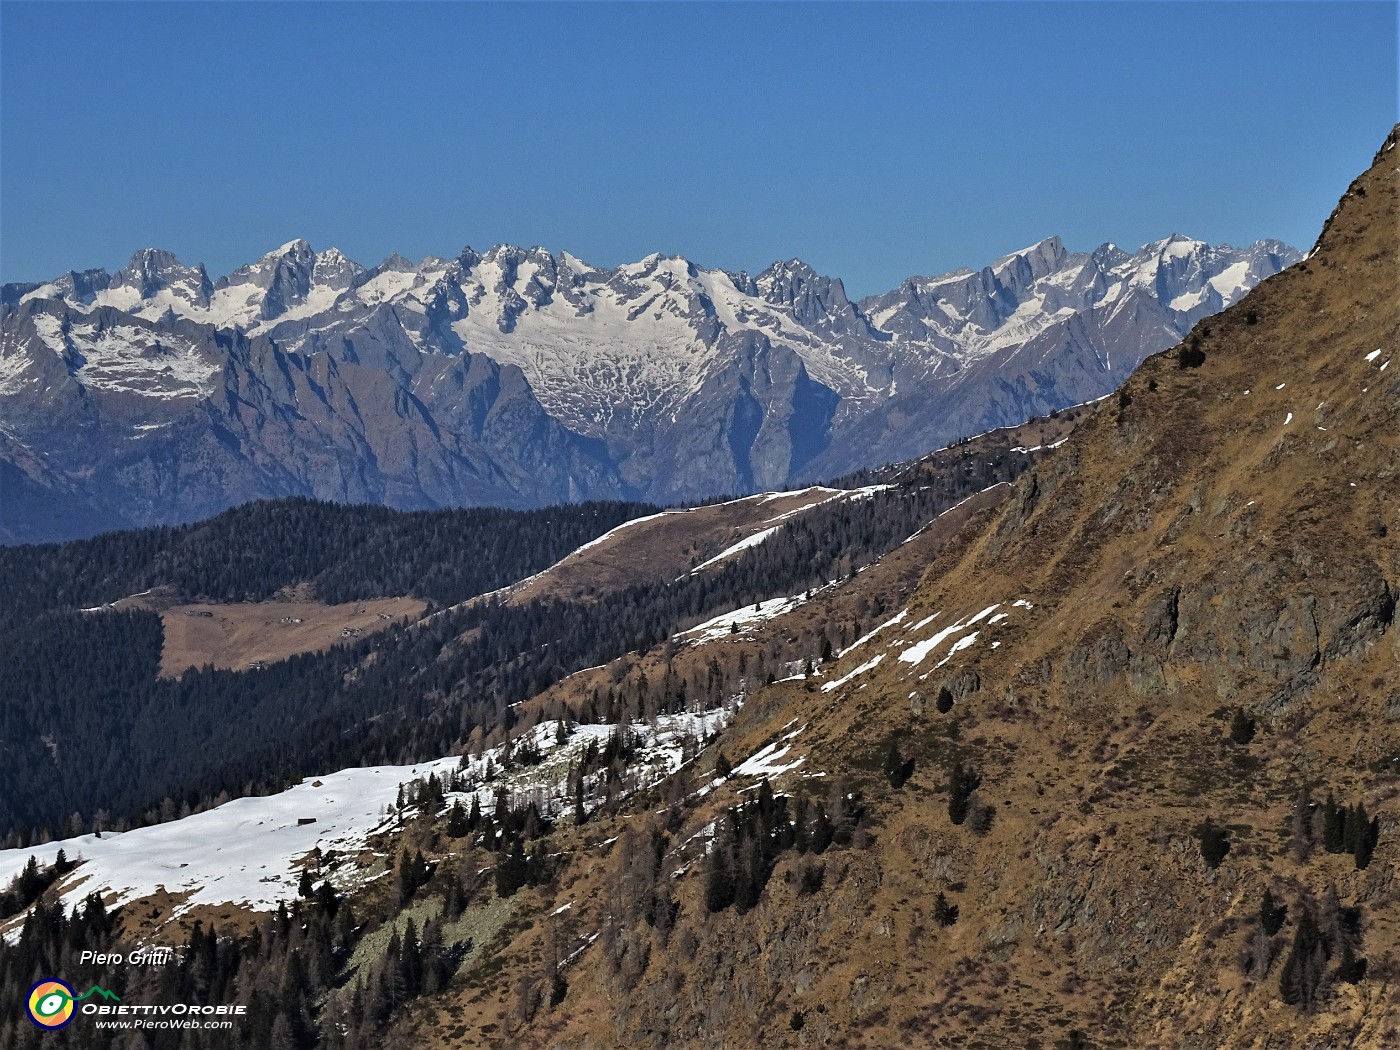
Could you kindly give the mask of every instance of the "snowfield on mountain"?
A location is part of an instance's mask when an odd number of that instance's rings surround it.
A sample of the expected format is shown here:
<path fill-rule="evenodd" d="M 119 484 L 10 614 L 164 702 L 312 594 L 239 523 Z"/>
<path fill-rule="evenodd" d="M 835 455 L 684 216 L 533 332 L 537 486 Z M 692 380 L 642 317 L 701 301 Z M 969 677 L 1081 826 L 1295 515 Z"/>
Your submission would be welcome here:
<path fill-rule="evenodd" d="M 1298 258 L 1297 251 L 1270 240 L 1239 249 L 1173 236 L 1128 253 L 1108 243 L 1089 253 L 1068 251 L 1055 236 L 979 269 L 909 279 L 889 292 L 852 302 L 839 279 L 818 274 L 798 259 L 775 263 L 755 278 L 656 254 L 616 268 L 593 267 L 568 253 L 505 246 L 412 264 L 396 255 L 368 270 L 336 251 L 293 241 L 216 281 L 166 252 L 145 248 L 120 272 L 74 271 L 46 283 L 5 285 L 0 350 L 0 469 L 9 481 L 0 542 L 67 538 L 115 527 L 194 519 L 254 498 L 299 495 L 412 509 L 456 505 L 536 506 L 567 500 L 621 497 L 673 502 L 785 487 L 914 457 L 957 440 L 1105 395 L 1145 358 L 1179 341 L 1193 325 Z"/>

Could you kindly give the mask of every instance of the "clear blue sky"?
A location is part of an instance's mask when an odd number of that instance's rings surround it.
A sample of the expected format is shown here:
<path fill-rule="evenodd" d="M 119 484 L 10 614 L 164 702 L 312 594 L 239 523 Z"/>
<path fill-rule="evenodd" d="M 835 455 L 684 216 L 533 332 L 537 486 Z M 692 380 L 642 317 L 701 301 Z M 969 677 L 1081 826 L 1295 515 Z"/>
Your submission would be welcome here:
<path fill-rule="evenodd" d="M 595 264 L 612 265 L 659 249 L 712 266 L 752 270 L 797 255 L 862 295 L 892 287 L 905 276 L 979 264 L 1056 232 L 1075 250 L 1111 240 L 1131 247 L 1175 231 L 1236 244 L 1273 236 L 1307 248 L 1337 199 L 1397 119 L 1395 3 L 692 4 L 56 4 L 0 3 L 0 279 L 38 281 L 70 268 L 119 267 L 137 246 L 162 246 L 218 275 L 298 235 L 371 264 L 395 250 L 413 258 L 506 242 L 569 250 Z"/>

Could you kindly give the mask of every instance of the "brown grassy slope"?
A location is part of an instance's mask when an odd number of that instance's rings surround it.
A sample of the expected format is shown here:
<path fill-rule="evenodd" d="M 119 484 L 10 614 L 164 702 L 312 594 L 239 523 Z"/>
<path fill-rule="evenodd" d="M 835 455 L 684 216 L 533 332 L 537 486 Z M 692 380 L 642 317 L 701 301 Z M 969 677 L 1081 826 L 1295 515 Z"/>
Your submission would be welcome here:
<path fill-rule="evenodd" d="M 345 640 L 345 630 L 367 635 L 421 615 L 426 603 L 416 598 L 382 598 L 335 605 L 309 601 L 181 604 L 161 610 L 164 638 L 160 674 L 176 677 L 189 667 L 211 666 L 242 671 L 257 663 L 272 663 L 300 653 L 320 651 Z"/>
<path fill-rule="evenodd" d="M 711 505 L 669 511 L 628 522 L 533 577 L 496 592 L 515 605 L 543 598 L 586 601 L 608 591 L 654 582 L 672 582 L 741 541 L 768 528 L 801 518 L 804 513 L 829 501 L 849 497 L 846 490 L 820 485 L 788 492 L 765 493 Z M 957 478 L 968 457 L 994 457 L 1016 447 L 1035 450 L 1026 454 L 1038 459 L 1047 454 L 1051 445 L 1062 440 L 1091 408 L 1078 408 L 1050 417 L 1038 417 L 1018 426 L 999 429 L 936 452 L 912 464 L 873 472 L 875 479 L 894 480 L 913 475 L 932 485 Z M 713 563 L 714 570 L 727 563 L 727 559 Z"/>
<path fill-rule="evenodd" d="M 522 603 L 545 597 L 585 600 L 601 592 L 655 580 L 671 581 L 741 540 L 777 523 L 780 516 L 795 515 L 839 494 L 834 490 L 815 487 L 790 493 L 753 496 L 721 504 L 667 512 L 647 519 L 626 523 L 598 542 L 570 555 L 535 578 L 509 590 L 511 602 Z"/>
<path fill-rule="evenodd" d="M 883 664 L 833 693 L 780 684 L 747 707 L 733 741 L 754 744 L 795 719 L 806 767 L 851 775 L 871 801 L 874 820 L 865 847 L 827 852 L 823 889 L 801 897 L 792 855 L 781 863 L 753 912 L 706 915 L 694 871 L 671 882 L 682 911 L 669 935 L 627 918 L 615 895 L 625 855 L 570 864 L 557 898 L 541 893 L 487 973 L 469 970 L 446 995 L 400 1029 L 404 1045 L 621 1046 L 905 1046 L 1242 1048 L 1400 1045 L 1400 776 L 1400 631 L 1393 625 L 1400 572 L 1400 261 L 1397 257 L 1397 136 L 1393 131 L 1373 167 L 1348 190 L 1311 259 L 1270 280 L 1192 335 L 1205 363 L 1183 370 L 1172 353 L 1153 358 L 998 510 L 941 551 L 910 603 L 910 621 L 941 613 L 918 637 L 995 602 L 1031 601 L 921 682 L 946 648 L 912 669 L 888 646 Z M 1263 975 L 1240 964 L 1266 885 L 1291 906 L 1275 948 L 1286 954 L 1304 895 L 1320 899 L 1331 884 L 1344 904 L 1360 906 L 1367 980 L 1334 986 L 1314 1014 L 1279 999 L 1280 956 Z M 1295 797 L 1305 782 L 1380 815 L 1382 838 L 1370 867 L 1358 872 L 1347 855 L 1294 855 L 1287 828 Z M 573 922 L 605 934 L 571 966 L 565 1002 L 526 1017 L 511 993 L 538 972 L 545 916 L 563 900 L 576 900 Z M 997 815 L 983 836 L 947 819 L 946 768 L 956 755 L 981 770 L 980 803 Z M 908 699 L 961 672 L 976 672 L 978 686 L 945 717 Z M 896 792 L 877 774 L 878 751 L 892 732 L 917 765 L 911 781 Z M 1216 871 L 1205 867 L 1191 831 L 1207 816 L 1230 828 L 1231 851 Z M 721 791 L 696 802 L 671 842 L 683 843 L 730 797 Z M 1259 719 L 1259 737 L 1245 748 L 1227 742 L 1229 713 L 1239 706 Z M 959 922 L 943 929 L 931 917 L 938 891 L 960 906 Z M 852 652 L 826 678 L 843 674 L 878 650 Z"/>

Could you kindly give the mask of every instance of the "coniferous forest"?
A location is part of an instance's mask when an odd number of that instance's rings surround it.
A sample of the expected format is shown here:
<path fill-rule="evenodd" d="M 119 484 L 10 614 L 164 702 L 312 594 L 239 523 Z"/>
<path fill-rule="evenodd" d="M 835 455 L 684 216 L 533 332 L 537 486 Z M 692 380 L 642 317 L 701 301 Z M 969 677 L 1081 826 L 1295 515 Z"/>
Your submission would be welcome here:
<path fill-rule="evenodd" d="M 233 602 L 266 600 L 284 588 L 307 583 L 314 597 L 331 604 L 384 596 L 411 595 L 445 606 L 508 584 L 543 569 L 587 541 L 632 518 L 655 512 L 658 508 L 641 503 L 590 502 L 532 511 L 475 508 L 404 512 L 373 505 L 344 505 L 302 498 L 253 502 L 199 523 L 111 533 L 80 541 L 0 548 L 0 625 L 56 610 L 93 607 L 164 585 L 186 598 Z"/>
<path fill-rule="evenodd" d="M 349 765 L 415 761 L 460 749 L 474 729 L 509 729 L 511 707 L 577 670 L 655 645 L 707 617 L 765 599 L 809 591 L 876 559 L 971 493 L 1017 476 L 1034 458 L 1020 453 L 965 446 L 879 475 L 887 487 L 859 500 L 834 501 L 786 523 L 775 536 L 704 574 L 606 592 L 589 602 L 548 599 L 518 605 L 492 600 L 447 610 L 435 618 L 252 670 L 191 669 L 177 679 L 157 677 L 163 629 L 155 612 L 80 611 L 160 585 L 189 598 L 254 601 L 303 582 L 327 602 L 406 593 L 446 606 L 537 572 L 589 539 L 654 508 L 640 504 L 583 504 L 532 512 L 462 510 L 407 513 L 297 499 L 249 505 L 196 525 L 118 533 L 70 544 L 0 548 L 0 625 L 9 641 L 0 651 L 0 730 L 11 775 L 0 799 L 0 840 L 12 846 L 90 830 L 166 820 L 231 797 L 280 789 L 305 775 Z"/>

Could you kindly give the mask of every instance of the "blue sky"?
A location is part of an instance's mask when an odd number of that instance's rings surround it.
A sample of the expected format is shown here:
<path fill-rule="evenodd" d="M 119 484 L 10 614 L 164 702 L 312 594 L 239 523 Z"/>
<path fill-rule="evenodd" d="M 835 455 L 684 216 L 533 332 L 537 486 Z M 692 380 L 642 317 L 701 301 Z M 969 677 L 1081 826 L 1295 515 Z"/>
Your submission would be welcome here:
<path fill-rule="evenodd" d="M 1350 179 L 1365 167 L 1397 115 L 1395 3 L 473 4 L 52 4 L 0 3 L 0 279 L 38 281 L 70 268 L 119 267 L 137 246 L 163 246 L 219 275 L 298 235 L 371 264 L 395 250 L 413 258 L 504 242 L 564 249 L 608 266 L 659 250 L 723 268 L 758 270 L 776 258 L 800 257 L 863 295 L 895 286 L 904 276 L 979 264 L 1056 232 L 1075 250 L 1111 240 L 1131 247 L 1175 231 L 1236 244 L 1273 236 L 1307 248 Z"/>

